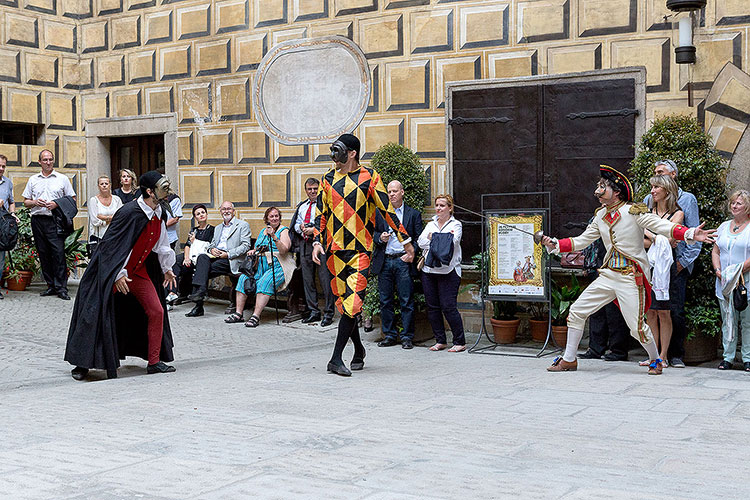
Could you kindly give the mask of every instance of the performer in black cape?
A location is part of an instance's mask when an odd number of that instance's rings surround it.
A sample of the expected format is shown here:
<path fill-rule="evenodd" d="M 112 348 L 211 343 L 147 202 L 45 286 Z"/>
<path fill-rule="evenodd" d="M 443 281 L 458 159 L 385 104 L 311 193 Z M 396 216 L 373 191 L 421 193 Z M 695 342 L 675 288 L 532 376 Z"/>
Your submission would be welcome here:
<path fill-rule="evenodd" d="M 73 379 L 82 380 L 91 368 L 106 370 L 108 378 L 116 378 L 120 360 L 130 355 L 148 360 L 147 374 L 172 372 L 176 369 L 164 362 L 173 360 L 173 342 L 166 309 L 164 286 L 170 284 L 175 285 L 175 276 L 171 269 L 175 261 L 174 251 L 169 246 L 165 224 L 170 210 L 166 200 L 170 193 L 169 180 L 157 171 L 149 171 L 140 177 L 141 196 L 132 203 L 126 204 L 116 212 L 106 233 L 89 263 L 80 283 L 73 310 L 64 359 L 76 367 L 72 371 Z"/>

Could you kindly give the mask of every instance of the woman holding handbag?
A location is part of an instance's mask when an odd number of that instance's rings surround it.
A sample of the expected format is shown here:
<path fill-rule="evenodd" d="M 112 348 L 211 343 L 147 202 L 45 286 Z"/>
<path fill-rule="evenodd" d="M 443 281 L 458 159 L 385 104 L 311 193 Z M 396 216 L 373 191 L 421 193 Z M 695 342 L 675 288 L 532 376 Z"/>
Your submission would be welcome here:
<path fill-rule="evenodd" d="M 745 307 L 741 312 L 734 305 L 733 291 L 744 282 L 748 282 L 750 266 L 750 231 L 748 227 L 750 220 L 750 193 L 745 190 L 737 190 L 730 196 L 728 206 L 733 218 L 719 225 L 716 242 L 712 251 L 712 262 L 716 276 L 716 292 L 720 307 L 722 318 L 723 359 L 717 368 L 721 370 L 731 370 L 736 355 L 737 341 L 737 322 L 742 325 L 742 343 L 741 354 L 745 372 L 750 372 L 750 308 Z"/>
<path fill-rule="evenodd" d="M 422 265 L 422 281 L 427 307 L 427 315 L 437 342 L 429 350 L 439 351 L 448 348 L 443 316 L 448 321 L 453 337 L 453 345 L 448 352 L 460 352 L 466 350 L 463 323 L 457 308 L 457 299 L 461 277 L 461 251 L 462 223 L 453 217 L 454 204 L 451 195 L 443 194 L 435 198 L 435 216 L 425 227 L 418 239 L 418 247 L 425 249 L 424 261 L 420 258 L 418 266 Z"/>

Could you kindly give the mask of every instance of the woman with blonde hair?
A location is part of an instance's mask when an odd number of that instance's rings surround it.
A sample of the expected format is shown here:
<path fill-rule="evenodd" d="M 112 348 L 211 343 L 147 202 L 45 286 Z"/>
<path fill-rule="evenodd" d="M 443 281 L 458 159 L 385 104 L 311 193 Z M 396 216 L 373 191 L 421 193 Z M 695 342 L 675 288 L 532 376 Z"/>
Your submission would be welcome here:
<path fill-rule="evenodd" d="M 733 218 L 719 225 L 717 239 L 712 251 L 712 263 L 716 277 L 716 294 L 719 301 L 722 319 L 723 359 L 717 368 L 721 370 L 728 370 L 732 368 L 736 356 L 737 340 L 737 323 L 741 323 L 742 339 L 741 355 L 745 371 L 750 373 L 750 307 L 738 312 L 734 307 L 732 292 L 737 284 L 743 281 L 747 284 L 750 276 L 750 231 L 747 227 L 750 220 L 750 193 L 743 189 L 733 192 L 729 199 L 728 208 Z"/>
<path fill-rule="evenodd" d="M 671 278 L 677 274 L 675 252 L 676 240 L 657 235 L 647 230 L 644 233 L 644 245 L 648 252 L 648 256 L 653 270 L 652 277 L 651 305 L 647 313 L 647 323 L 651 329 L 664 366 L 667 366 L 667 356 L 673 329 L 671 314 L 673 301 L 669 297 Z M 684 224 L 684 213 L 677 204 L 678 194 L 678 187 L 676 183 L 669 175 L 655 175 L 650 179 L 651 191 L 651 198 L 649 202 L 649 211 L 676 224 Z M 640 363 L 641 366 L 646 366 L 651 362 L 647 360 Z"/>
<path fill-rule="evenodd" d="M 120 198 L 112 195 L 111 188 L 111 182 L 108 176 L 100 176 L 97 181 L 99 193 L 91 198 L 88 203 L 89 233 L 90 253 L 98 242 L 104 235 L 108 228 L 115 213 L 123 204 Z"/>
<path fill-rule="evenodd" d="M 448 348 L 443 316 L 447 320 L 453 334 L 453 345 L 448 352 L 460 352 L 466 349 L 466 344 L 462 319 L 457 307 L 457 299 L 461 277 L 461 251 L 462 223 L 453 217 L 454 201 L 449 194 L 440 194 L 434 200 L 436 215 L 427 224 L 418 239 L 419 248 L 425 249 L 425 262 L 422 272 L 422 281 L 427 307 L 427 315 L 437 342 L 429 350 L 438 351 Z"/>
<path fill-rule="evenodd" d="M 122 169 L 118 171 L 120 183 L 120 187 L 114 190 L 113 194 L 120 198 L 123 204 L 124 204 L 137 198 L 139 194 L 137 177 L 134 171 L 127 169 Z"/>

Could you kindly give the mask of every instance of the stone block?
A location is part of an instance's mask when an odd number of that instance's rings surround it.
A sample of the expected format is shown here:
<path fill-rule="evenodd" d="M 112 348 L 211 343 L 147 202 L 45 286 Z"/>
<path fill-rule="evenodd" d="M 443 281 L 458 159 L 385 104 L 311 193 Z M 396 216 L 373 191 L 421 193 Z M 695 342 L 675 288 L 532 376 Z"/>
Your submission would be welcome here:
<path fill-rule="evenodd" d="M 190 208 L 194 205 L 199 203 L 204 204 L 209 208 L 214 208 L 214 171 L 180 171 L 180 191 L 183 201 L 183 207 Z"/>
<path fill-rule="evenodd" d="M 127 0 L 127 8 L 129 11 L 143 9 L 152 7 L 156 6 L 157 2 L 156 0 Z"/>
<path fill-rule="evenodd" d="M 547 50 L 547 57 L 548 73 L 553 74 L 587 71 L 602 68 L 602 48 L 601 44 L 581 44 L 577 45 L 558 47 L 552 47 Z"/>
<path fill-rule="evenodd" d="M 131 84 L 155 81 L 156 63 L 156 50 L 147 50 L 145 51 L 135 52 L 128 54 L 129 83 Z"/>
<path fill-rule="evenodd" d="M 332 0 L 333 2 L 335 16 L 341 16 L 366 13 L 367 12 L 373 12 L 378 10 L 378 0 Z"/>
<path fill-rule="evenodd" d="M 0 154 L 6 155 L 7 161 L 6 165 L 9 167 L 22 165 L 22 149 L 20 145 L 0 144 Z M 14 199 L 19 200 L 23 200 L 21 193 L 23 192 L 23 188 L 16 194 L 17 187 L 15 178 L 17 177 L 13 176 L 14 184 Z M 25 188 L 25 179 L 22 185 Z M 7 170 L 5 175 L 8 175 Z"/>
<path fill-rule="evenodd" d="M 271 169 L 261 168 L 256 168 L 257 187 L 258 195 L 258 207 L 267 207 L 271 206 L 284 207 L 289 207 L 291 204 L 291 170 L 289 169 L 275 167 Z"/>
<path fill-rule="evenodd" d="M 79 90 L 94 88 L 94 63 L 93 59 L 82 59 L 64 58 L 62 62 L 62 80 L 63 88 Z"/>
<path fill-rule="evenodd" d="M 146 112 L 146 114 L 152 114 L 169 113 L 174 112 L 174 90 L 172 86 L 162 86 L 160 87 L 148 87 L 144 88 L 144 97 Z"/>
<path fill-rule="evenodd" d="M 236 171 L 222 171 L 218 172 L 219 178 L 219 191 L 220 199 L 232 201 L 235 207 L 253 207 L 253 182 L 252 184 L 253 173 L 252 169 L 244 169 L 240 172 Z"/>
<path fill-rule="evenodd" d="M 46 14 L 57 15 L 57 0 L 23 0 L 24 9 L 35 12 L 38 12 Z"/>
<path fill-rule="evenodd" d="M 93 119 L 106 118 L 110 116 L 110 100 L 108 92 L 101 94 L 85 94 L 81 96 L 82 108 L 82 115 L 84 121 Z"/>
<path fill-rule="evenodd" d="M 179 40 L 188 39 L 210 35 L 211 31 L 210 10 L 210 3 L 205 4 L 176 8 L 176 27 L 177 35 Z"/>
<path fill-rule="evenodd" d="M 291 146 L 273 142 L 273 159 L 274 163 L 307 163 L 309 155 L 308 146 L 306 145 L 297 145 Z"/>
<path fill-rule="evenodd" d="M 112 49 L 116 49 L 129 48 L 141 45 L 141 17 L 137 15 L 136 16 L 116 17 L 112 17 L 111 22 Z"/>
<path fill-rule="evenodd" d="M 176 46 L 160 48 L 159 53 L 159 69 L 161 81 L 186 78 L 191 77 L 191 47 L 189 44 Z"/>
<path fill-rule="evenodd" d="M 509 13 L 510 9 L 508 3 L 496 3 L 498 4 L 483 5 L 459 8 L 459 47 L 463 49 L 494 46 L 507 45 L 509 40 Z"/>
<path fill-rule="evenodd" d="M 107 15 L 112 14 L 123 12 L 123 0 L 95 0 L 97 3 L 97 11 L 99 16 Z"/>
<path fill-rule="evenodd" d="M 359 46 L 361 47 L 368 59 L 403 55 L 404 50 L 403 15 L 384 15 L 373 18 L 359 20 L 358 29 Z"/>
<path fill-rule="evenodd" d="M 371 83 L 372 89 L 368 105 L 367 112 L 371 113 L 379 111 L 380 107 L 381 83 L 379 66 L 376 64 L 371 64 L 370 69 Z"/>
<path fill-rule="evenodd" d="M 82 19 L 91 18 L 93 15 L 93 0 L 61 0 L 61 8 L 63 17 L 75 19 Z"/>
<path fill-rule="evenodd" d="M 430 0 L 384 0 L 385 3 L 384 8 L 386 10 L 402 8 L 418 6 L 425 6 L 430 4 Z"/>
<path fill-rule="evenodd" d="M 219 40 L 195 44 L 196 56 L 196 76 L 203 76 L 220 74 L 230 72 L 231 56 L 231 43 L 229 39 L 226 40 Z"/>
<path fill-rule="evenodd" d="M 221 1 L 217 1 L 215 5 L 215 33 L 220 34 L 222 33 L 249 29 L 249 0 L 225 0 Z"/>
<path fill-rule="evenodd" d="M 26 77 L 26 84 L 50 87 L 57 87 L 59 79 L 59 61 L 57 57 L 49 55 L 30 53 L 25 53 Z"/>
<path fill-rule="evenodd" d="M 472 55 L 468 56 L 441 59 L 437 59 L 435 65 L 435 75 L 436 83 L 435 87 L 436 100 L 436 104 L 438 108 L 444 107 L 445 91 L 445 84 L 448 82 L 481 79 L 481 55 Z"/>
<path fill-rule="evenodd" d="M 597 36 L 635 32 L 637 28 L 637 19 L 638 9 L 637 0 L 579 0 L 578 21 L 579 36 Z"/>
<path fill-rule="evenodd" d="M 611 46 L 611 67 L 646 66 L 647 92 L 666 92 L 670 91 L 671 67 L 671 41 L 667 38 L 655 38 L 651 39 L 624 41 L 612 41 Z"/>
<path fill-rule="evenodd" d="M 233 132 L 232 128 L 209 128 L 207 129 L 198 129 L 197 133 L 198 147 L 198 159 L 200 165 L 223 164 L 233 164 Z"/>
<path fill-rule="evenodd" d="M 244 71 L 256 69 L 268 49 L 268 33 L 255 33 L 255 34 L 240 36 L 234 38 L 235 50 L 234 49 L 235 61 L 234 65 L 235 71 Z"/>
<path fill-rule="evenodd" d="M 725 116 L 715 115 L 708 128 L 707 132 L 713 139 L 715 147 L 721 155 L 727 158 L 731 158 L 736 150 L 741 138 L 747 127 L 746 123 Z"/>
<path fill-rule="evenodd" d="M 18 15 L 11 12 L 5 12 L 4 33 L 4 39 L 6 44 L 28 47 L 39 48 L 39 20 L 33 17 L 24 15 Z"/>
<path fill-rule="evenodd" d="M 114 116 L 119 117 L 142 115 L 141 89 L 133 89 L 131 90 L 125 90 L 115 91 L 111 94 L 114 102 Z"/>
<path fill-rule="evenodd" d="M 299 166 L 294 169 L 292 180 L 292 205 L 295 206 L 303 199 L 307 198 L 305 190 L 305 181 L 310 178 L 319 179 L 328 171 L 329 166 Z M 287 220 L 291 220 L 291 214 L 287 215 L 285 213 L 283 219 Z M 326 145 L 326 150 L 329 148 Z"/>
<path fill-rule="evenodd" d="M 410 126 L 410 148 L 421 158 L 445 158 L 445 146 L 446 126 L 444 116 L 436 116 L 434 117 L 411 117 L 409 122 Z"/>
<path fill-rule="evenodd" d="M 565 39 L 569 38 L 570 28 L 570 0 L 546 0 L 544 1 L 522 1 L 518 3 L 517 36 L 518 43 L 531 43 L 552 40 Z"/>
<path fill-rule="evenodd" d="M 20 69 L 21 65 L 20 56 L 20 51 L 11 49 L 0 48 L 0 81 L 20 83 L 21 79 L 21 74 Z"/>
<path fill-rule="evenodd" d="M 411 60 L 406 62 L 386 63 L 385 68 L 385 77 L 384 81 L 386 106 L 386 110 L 428 109 L 430 105 L 430 60 Z"/>
<path fill-rule="evenodd" d="M 272 32 L 272 46 L 274 46 L 285 41 L 290 40 L 302 39 L 307 37 L 307 27 L 297 27 L 299 28 L 294 28 L 277 31 Z"/>
<path fill-rule="evenodd" d="M 728 117 L 750 125 L 750 76 L 734 65 L 727 63 L 715 80 L 705 101 L 705 111 Z"/>
<path fill-rule="evenodd" d="M 453 9 L 435 9 L 428 11 L 412 12 L 410 16 L 410 26 L 411 54 L 445 51 L 451 51 L 453 48 L 453 40 L 454 36 L 453 25 Z"/>
<path fill-rule="evenodd" d="M 77 117 L 76 96 L 74 95 L 52 93 L 48 92 L 46 96 L 47 128 L 51 130 L 64 130 L 73 131 L 77 129 Z"/>
<path fill-rule="evenodd" d="M 65 168 L 86 168 L 86 138 L 78 136 L 63 136 L 63 147 L 62 166 Z"/>
<path fill-rule="evenodd" d="M 534 50 L 506 52 L 500 53 L 488 54 L 488 69 L 490 78 L 505 78 L 538 75 L 538 50 Z"/>
<path fill-rule="evenodd" d="M 716 23 L 718 26 L 750 24 L 750 4 L 745 0 L 723 0 L 714 2 L 716 10 Z"/>
<path fill-rule="evenodd" d="M 28 123 L 46 123 L 43 119 L 42 97 L 40 91 L 12 88 L 6 88 L 8 108 L 7 117 L 8 121 Z"/>
<path fill-rule="evenodd" d="M 249 87 L 250 85 L 249 78 L 234 78 L 236 79 L 220 80 L 216 82 L 218 121 L 233 120 L 250 120 L 251 112 L 250 91 Z"/>
<path fill-rule="evenodd" d="M 720 32 L 705 35 L 694 41 L 698 55 L 698 60 L 692 69 L 693 89 L 702 90 L 710 88 L 713 81 L 728 61 L 741 69 L 743 55 L 742 32 Z M 687 65 L 680 65 L 680 89 L 685 91 L 689 75 Z"/>
<path fill-rule="evenodd" d="M 239 164 L 270 163 L 270 149 L 269 138 L 260 127 L 238 127 L 237 132 L 238 140 Z"/>
<path fill-rule="evenodd" d="M 121 86 L 125 84 L 125 63 L 123 55 L 110 55 L 106 56 L 103 56 L 97 59 L 97 75 L 99 83 L 99 88 L 111 87 L 116 86 Z"/>
<path fill-rule="evenodd" d="M 41 152 L 46 149 L 52 152 L 56 161 L 56 165 L 58 164 L 59 154 L 59 136 L 52 134 L 47 134 L 45 143 L 44 145 L 24 146 L 25 151 L 24 158 L 28 167 L 39 167 L 38 157 Z M 75 182 L 73 183 L 74 191 L 76 188 Z"/>
<path fill-rule="evenodd" d="M 390 117 L 379 119 L 367 119 L 363 120 L 359 127 L 361 144 L 362 144 L 361 158 L 366 160 L 372 157 L 379 147 L 389 142 L 404 145 L 404 119 L 400 117 Z"/>
<path fill-rule="evenodd" d="M 210 81 L 205 83 L 189 84 L 178 86 L 178 116 L 180 124 L 191 123 L 201 123 L 210 122 L 212 118 L 213 99 L 211 94 L 212 90 Z"/>
<path fill-rule="evenodd" d="M 288 22 L 288 0 L 253 0 L 253 24 L 255 28 L 284 24 Z"/>
<path fill-rule="evenodd" d="M 195 133 L 191 130 L 178 130 L 178 165 L 194 165 L 194 145 L 193 138 Z"/>
<path fill-rule="evenodd" d="M 310 27 L 311 37 L 331 36 L 336 35 L 345 37 L 349 39 L 353 39 L 353 21 L 341 21 L 339 22 L 321 24 L 314 24 Z"/>
<path fill-rule="evenodd" d="M 74 53 L 78 50 L 77 34 L 77 28 L 75 24 L 63 22 L 58 22 L 44 19 L 44 31 L 45 49 L 49 50 Z"/>
<path fill-rule="evenodd" d="M 145 43 L 147 44 L 168 42 L 172 41 L 173 35 L 173 14 L 171 10 L 167 10 L 160 12 L 149 12 L 144 14 L 145 32 Z"/>
<path fill-rule="evenodd" d="M 329 0 L 292 0 L 292 20 L 295 22 L 305 21 L 323 18 L 327 18 L 329 15 Z"/>
<path fill-rule="evenodd" d="M 82 53 L 87 53 L 105 51 L 108 49 L 108 41 L 109 37 L 108 30 L 108 21 L 97 21 L 84 24 L 81 25 L 81 49 Z"/>
<path fill-rule="evenodd" d="M 672 29 L 672 23 L 668 21 L 666 23 L 663 17 L 673 14 L 666 6 L 666 1 L 658 0 L 647 0 L 646 5 L 645 13 L 647 30 L 651 31 L 656 30 L 661 30 Z"/>

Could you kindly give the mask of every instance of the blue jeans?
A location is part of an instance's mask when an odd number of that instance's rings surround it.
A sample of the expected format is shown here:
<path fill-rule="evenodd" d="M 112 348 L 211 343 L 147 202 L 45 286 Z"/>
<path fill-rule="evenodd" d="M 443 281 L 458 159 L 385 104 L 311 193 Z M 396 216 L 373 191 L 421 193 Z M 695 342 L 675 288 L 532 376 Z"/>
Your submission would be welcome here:
<path fill-rule="evenodd" d="M 398 294 L 403 330 L 401 337 L 402 341 L 407 339 L 412 340 L 414 336 L 414 317 L 413 282 L 410 272 L 410 265 L 404 262 L 399 258 L 390 258 L 386 255 L 382 270 L 378 277 L 378 285 L 380 302 L 382 329 L 386 339 L 396 339 L 398 335 L 395 322 L 394 303 L 394 291 Z"/>

